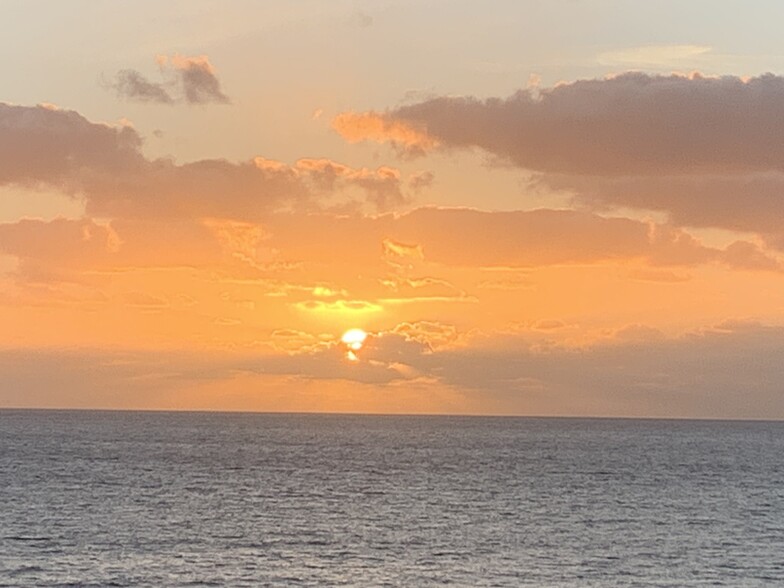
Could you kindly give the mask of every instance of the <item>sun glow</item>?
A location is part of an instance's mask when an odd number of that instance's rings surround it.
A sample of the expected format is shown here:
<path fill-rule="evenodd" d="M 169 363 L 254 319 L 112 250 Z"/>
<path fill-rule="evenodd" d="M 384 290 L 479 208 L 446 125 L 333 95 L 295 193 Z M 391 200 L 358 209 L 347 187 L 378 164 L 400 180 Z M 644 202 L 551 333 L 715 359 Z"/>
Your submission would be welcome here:
<path fill-rule="evenodd" d="M 357 361 L 358 359 L 357 352 L 362 348 L 368 334 L 363 330 L 358 328 L 354 328 L 345 332 L 341 338 L 341 342 L 345 345 L 347 351 L 346 354 L 347 358 L 351 361 Z"/>

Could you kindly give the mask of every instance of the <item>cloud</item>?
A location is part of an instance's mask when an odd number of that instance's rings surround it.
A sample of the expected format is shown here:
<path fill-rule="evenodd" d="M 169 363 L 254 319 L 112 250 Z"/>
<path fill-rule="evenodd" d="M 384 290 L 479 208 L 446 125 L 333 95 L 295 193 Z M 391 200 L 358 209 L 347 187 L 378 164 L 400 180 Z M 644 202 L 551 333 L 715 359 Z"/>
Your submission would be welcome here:
<path fill-rule="evenodd" d="M 339 260 L 345 263 L 374 263 L 382 257 L 394 265 L 403 266 L 425 262 L 455 267 L 531 267 L 564 264 L 586 264 L 635 260 L 655 266 L 691 266 L 709 263 L 722 263 L 732 267 L 748 269 L 777 269 L 778 263 L 753 243 L 735 245 L 731 252 L 705 245 L 688 233 L 678 228 L 619 217 L 605 217 L 585 211 L 543 209 L 528 211 L 505 211 L 489 212 L 470 209 L 420 208 L 405 214 L 372 217 L 350 216 L 336 217 L 313 214 L 305 216 L 278 215 L 271 224 L 268 246 L 287 253 L 291 258 L 321 263 Z M 309 234 L 309 242 L 300 238 L 302 234 Z M 313 247 L 311 243 L 330 245 Z"/>
<path fill-rule="evenodd" d="M 388 293 L 383 301 L 393 304 L 398 304 L 415 301 L 423 301 L 434 300 L 446 302 L 476 302 L 477 300 L 448 281 L 439 277 L 426 276 L 411 278 L 396 276 L 390 276 L 380 280 L 379 283 L 393 292 L 390 298 Z"/>
<path fill-rule="evenodd" d="M 369 200 L 376 204 L 378 209 L 382 210 L 407 201 L 402 191 L 400 170 L 387 166 L 381 166 L 374 170 L 363 168 L 358 169 L 324 158 L 317 159 L 311 158 L 303 158 L 294 163 L 294 168 L 297 172 L 308 175 L 318 189 L 325 191 L 331 191 L 342 185 L 348 185 L 358 187 L 364 190 Z M 412 176 L 414 181 L 417 176 Z"/>
<path fill-rule="evenodd" d="M 113 408 L 152 407 L 166 401 L 168 391 L 179 386 L 190 386 L 207 381 L 216 381 L 230 377 L 231 370 L 212 358 L 185 353 L 168 352 L 164 354 L 129 351 L 41 349 L 0 349 L 0 370 L 4 378 L 4 385 L 0 391 L 0 406 L 8 407 L 93 408 Z"/>
<path fill-rule="evenodd" d="M 301 352 L 313 349 L 319 342 L 318 337 L 306 332 L 293 329 L 276 329 L 271 333 L 270 340 L 273 347 L 281 351 L 292 352 Z"/>
<path fill-rule="evenodd" d="M 784 173 L 771 171 L 736 174 L 707 174 L 644 176 L 637 175 L 610 177 L 560 174 L 543 174 L 534 180 L 534 185 L 571 194 L 577 204 L 599 210 L 609 210 L 622 207 L 665 212 L 673 224 L 689 227 L 709 227 L 745 232 L 756 232 L 764 236 L 770 245 L 784 250 L 784 226 L 781 221 L 784 215 Z"/>
<path fill-rule="evenodd" d="M 136 232 L 137 227 L 167 219 L 183 229 L 187 244 L 205 232 L 204 218 L 250 223 L 253 235 L 264 224 L 264 249 L 282 252 L 291 260 L 323 261 L 332 265 L 336 257 L 346 262 L 362 260 L 375 265 L 381 258 L 400 264 L 427 262 L 463 267 L 508 265 L 514 267 L 636 259 L 655 265 L 691 265 L 716 262 L 748 269 L 778 269 L 778 262 L 757 245 L 747 241 L 725 251 L 705 246 L 680 228 L 574 210 L 545 210 L 506 212 L 483 212 L 475 210 L 423 208 L 398 216 L 364 217 L 360 207 L 368 203 L 372 210 L 397 206 L 407 200 L 406 180 L 395 167 L 355 168 L 324 158 L 301 159 L 291 165 L 261 157 L 238 163 L 221 160 L 205 160 L 182 164 L 165 159 L 148 160 L 141 152 L 142 139 L 132 127 L 92 123 L 74 111 L 0 104 L 0 183 L 8 185 L 50 186 L 84 199 L 87 215 L 114 220 L 111 226 L 121 241 L 150 239 Z M 773 231 L 776 221 L 747 211 L 748 222 L 739 211 L 736 222 L 756 226 L 765 221 Z M 603 202 L 589 190 L 591 177 L 573 176 L 587 183 L 578 187 L 584 202 Z M 235 247 L 232 256 L 259 260 L 258 239 L 251 253 Z M 22 231 L 42 231 L 41 225 L 22 225 Z M 549 174 L 546 180 L 554 187 L 562 176 Z M 634 178 L 611 178 L 621 184 Z M 185 258 L 188 246 L 177 247 Z M 59 224 L 46 229 L 56 235 Z M 312 244 L 330 243 L 330 249 Z M 74 226 L 74 235 L 84 227 Z"/>
<path fill-rule="evenodd" d="M 476 286 L 481 289 L 491 290 L 506 291 L 529 290 L 533 288 L 534 284 L 530 278 L 523 276 L 515 276 L 515 277 L 503 279 L 486 280 L 480 281 Z"/>
<path fill-rule="evenodd" d="M 119 96 L 132 101 L 145 102 L 164 104 L 173 104 L 174 100 L 167 91 L 163 84 L 151 82 L 136 70 L 129 69 L 125 69 L 118 72 L 114 81 L 110 84 Z"/>
<path fill-rule="evenodd" d="M 424 345 L 431 350 L 449 345 L 455 343 L 458 338 L 457 328 L 453 325 L 432 321 L 418 321 L 410 323 L 402 323 L 393 328 L 390 332 L 401 336 L 407 341 L 414 341 Z"/>
<path fill-rule="evenodd" d="M 533 327 L 534 329 L 547 331 L 560 329 L 566 326 L 562 321 L 551 319 L 547 320 L 543 320 L 537 321 Z"/>
<path fill-rule="evenodd" d="M 618 331 L 611 337 L 587 347 L 535 346 L 522 337 L 491 337 L 488 345 L 472 340 L 465 345 L 433 350 L 427 345 L 397 333 L 389 333 L 377 336 L 365 359 L 383 366 L 403 364 L 419 377 L 435 377 L 443 384 L 470 391 L 483 399 L 486 409 L 517 413 L 736 418 L 777 418 L 784 415 L 784 403 L 780 383 L 784 374 L 784 357 L 784 328 L 741 322 L 729 322 L 674 337 L 666 337 L 659 331 L 643 325 L 631 325 Z M 393 380 L 406 378 L 405 373 L 388 370 L 375 375 Z"/>
<path fill-rule="evenodd" d="M 230 99 L 224 94 L 214 68 L 206 55 L 189 57 L 176 54 L 171 58 L 170 63 L 179 76 L 186 102 L 190 104 L 229 103 Z M 159 56 L 159 62 L 163 67 L 169 62 Z"/>
<path fill-rule="evenodd" d="M 756 244 L 746 241 L 735 241 L 726 248 L 720 255 L 720 259 L 730 267 L 741 269 L 769 271 L 780 271 L 782 267 L 779 261 L 763 252 Z"/>
<path fill-rule="evenodd" d="M 651 268 L 641 279 L 671 281 L 685 279 L 655 268 L 683 268 L 714 264 L 745 271 L 781 271 L 781 263 L 750 241 L 737 241 L 723 249 L 708 247 L 681 230 L 628 219 L 606 218 L 586 212 L 546 210 L 490 213 L 461 209 L 418 209 L 406 214 L 371 217 L 358 215 L 310 214 L 268 214 L 261 223 L 220 218 L 122 217 L 100 222 L 89 219 L 23 220 L 0 224 L 0 254 L 13 256 L 19 261 L 9 275 L 18 284 L 96 283 L 96 272 L 136 271 L 145 268 L 187 268 L 209 279 L 219 276 L 259 280 L 256 295 L 283 297 L 281 304 L 312 315 L 362 315 L 405 303 L 440 302 L 476 302 L 475 289 L 487 292 L 532 288 L 529 278 L 491 280 L 475 275 L 460 285 L 445 277 L 451 271 L 484 268 L 540 268 L 549 266 L 614 264 L 635 280 L 645 267 Z M 471 248 L 462 246 L 469 237 Z"/>
<path fill-rule="evenodd" d="M 349 141 L 387 142 L 408 153 L 422 153 L 438 148 L 481 148 L 503 162 L 535 173 L 531 187 L 571 193 L 577 204 L 600 210 L 632 208 L 665 212 L 674 225 L 689 227 L 711 227 L 760 233 L 771 246 L 784 248 L 784 197 L 784 77 L 770 74 L 753 77 L 685 75 L 655 75 L 633 72 L 602 79 L 580 80 L 547 88 L 525 88 L 507 98 L 435 97 L 380 113 L 345 113 L 335 118 L 334 127 Z"/>
<path fill-rule="evenodd" d="M 172 407 L 170 393 L 174 388 L 193 394 L 196 386 L 211 381 L 221 402 L 238 374 L 254 376 L 255 406 L 274 407 L 276 401 L 265 382 L 286 381 L 282 396 L 297 394 L 310 380 L 326 387 L 331 382 L 349 382 L 344 391 L 359 383 L 380 386 L 388 396 L 424 380 L 429 383 L 417 393 L 436 396 L 446 390 L 457 390 L 478 412 L 512 414 L 727 418 L 784 418 L 784 398 L 780 384 L 784 379 L 784 328 L 749 322 L 729 321 L 671 338 L 645 325 L 630 325 L 589 346 L 535 345 L 521 335 L 475 338 L 454 346 L 450 325 L 418 323 L 404 324 L 393 330 L 371 334 L 357 362 L 346 362 L 341 346 L 295 330 L 279 331 L 274 338 L 283 350 L 252 355 L 217 353 L 206 356 L 193 353 L 71 350 L 0 350 L 0 367 L 6 384 L 0 391 L 0 406 Z"/>
<path fill-rule="evenodd" d="M 303 159 L 291 165 L 259 157 L 238 163 L 216 159 L 180 164 L 168 159 L 147 159 L 141 151 L 142 137 L 131 127 L 93 123 L 74 111 L 0 104 L 0 183 L 31 186 L 46 185 L 85 199 L 87 214 L 103 217 L 201 218 L 210 217 L 257 219 L 275 210 L 317 210 L 329 207 L 370 205 L 374 209 L 390 208 L 406 200 L 405 181 L 397 169 L 385 166 L 376 169 L 354 168 L 325 159 Z"/>
<path fill-rule="evenodd" d="M 182 56 L 177 54 L 170 58 L 164 55 L 158 56 L 156 60 L 160 68 L 164 80 L 160 82 L 151 81 L 138 71 L 131 69 L 121 69 L 107 85 L 115 91 L 119 97 L 132 101 L 171 105 L 179 101 L 192 105 L 215 104 L 227 104 L 231 102 L 229 98 L 223 91 L 215 69 L 207 56 Z"/>
<path fill-rule="evenodd" d="M 398 121 L 374 112 L 362 113 L 347 112 L 340 114 L 333 119 L 332 126 L 343 138 L 352 143 L 368 140 L 381 143 L 388 142 L 397 148 L 401 154 L 413 156 L 421 155 L 437 146 L 438 142 L 426 133 L 405 122 Z"/>
<path fill-rule="evenodd" d="M 139 308 L 151 311 L 159 310 L 169 306 L 169 302 L 163 298 L 144 293 L 145 292 L 134 292 L 125 293 L 123 299 L 123 303 L 133 308 Z"/>
<path fill-rule="evenodd" d="M 308 312 L 352 314 L 357 313 L 359 314 L 380 312 L 383 308 L 379 305 L 373 302 L 362 300 L 338 299 L 339 300 L 328 301 L 317 299 L 312 299 L 295 303 L 294 305 L 297 309 Z"/>
<path fill-rule="evenodd" d="M 628 72 L 614 77 L 561 84 L 552 88 L 522 89 L 508 98 L 438 97 L 383 113 L 346 113 L 335 118 L 334 127 L 351 142 L 364 139 L 395 142 L 405 146 L 480 147 L 523 168 L 539 171 L 593 175 L 614 175 L 779 170 L 784 169 L 784 144 L 780 139 L 784 130 L 784 77 L 768 74 L 755 78 L 686 76 L 680 75 L 662 76 Z"/>
<path fill-rule="evenodd" d="M 421 245 L 410 245 L 397 242 L 391 239 L 382 239 L 382 249 L 385 256 L 392 258 L 406 258 L 416 260 L 424 259 L 424 254 Z"/>
<path fill-rule="evenodd" d="M 111 126 L 106 124 L 92 123 L 74 111 L 54 109 L 41 106 L 29 107 L 0 103 L 0 183 L 34 185 L 43 183 L 53 185 L 75 184 L 82 170 L 98 170 L 106 174 L 122 174 L 134 170 L 145 162 L 140 151 L 142 143 L 141 138 L 134 129 L 128 126 Z"/>
<path fill-rule="evenodd" d="M 31 219 L 22 219 L 15 223 L 0 223 L 0 251 L 25 259 L 45 260 L 53 264 L 72 264 L 76 262 L 83 266 L 87 266 L 115 255 L 121 245 L 121 240 L 115 231 L 108 225 L 101 225 L 89 219 L 78 220 L 56 219 L 49 222 Z"/>
<path fill-rule="evenodd" d="M 411 175 L 409 179 L 409 186 L 416 191 L 428 188 L 434 183 L 435 175 L 429 171 L 422 171 Z"/>
<path fill-rule="evenodd" d="M 448 209 L 422 208 L 401 217 L 396 223 L 394 237 L 406 243 L 419 243 L 427 260 L 459 266 L 526 266 L 562 263 L 588 263 L 620 258 L 643 257 L 660 258 L 668 254 L 668 249 L 680 235 L 670 233 L 654 239 L 649 238 L 649 227 L 646 223 L 620 218 L 605 218 L 587 213 L 565 210 L 545 210 L 501 212 L 488 212 L 466 209 Z M 678 263 L 703 256 L 702 250 L 696 242 L 684 243 L 679 252 L 685 256 Z M 467 238 L 471 244 L 469 248 L 464 247 Z"/>

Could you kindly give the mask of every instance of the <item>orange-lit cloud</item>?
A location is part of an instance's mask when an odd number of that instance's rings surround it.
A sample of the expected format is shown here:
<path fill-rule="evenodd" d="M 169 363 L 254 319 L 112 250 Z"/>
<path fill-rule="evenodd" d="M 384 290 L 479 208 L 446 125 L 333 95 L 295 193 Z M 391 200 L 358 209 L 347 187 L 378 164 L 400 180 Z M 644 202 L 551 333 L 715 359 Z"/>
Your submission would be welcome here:
<path fill-rule="evenodd" d="M 332 123 L 334 129 L 346 140 L 353 143 L 367 140 L 382 143 L 390 143 L 404 153 L 412 155 L 422 154 L 433 149 L 439 142 L 423 131 L 408 123 L 393 119 L 377 113 L 357 113 L 347 112 L 336 116 Z"/>

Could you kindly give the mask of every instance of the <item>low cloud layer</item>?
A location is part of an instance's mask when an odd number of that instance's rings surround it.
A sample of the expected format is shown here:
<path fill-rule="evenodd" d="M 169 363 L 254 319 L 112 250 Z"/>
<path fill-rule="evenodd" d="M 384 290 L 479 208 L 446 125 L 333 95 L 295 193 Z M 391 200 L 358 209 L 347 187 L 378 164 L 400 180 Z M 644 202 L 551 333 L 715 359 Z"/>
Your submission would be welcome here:
<path fill-rule="evenodd" d="M 303 394 L 312 402 L 328 398 L 334 384 L 346 383 L 341 394 L 363 385 L 363 397 L 353 398 L 352 411 L 368 410 L 370 395 L 392 396 L 410 394 L 435 397 L 452 390 L 453 409 L 463 413 L 477 409 L 496 414 L 550 414 L 722 418 L 784 418 L 784 398 L 780 383 L 784 378 L 784 330 L 754 323 L 726 323 L 674 338 L 666 337 L 652 328 L 629 327 L 587 348 L 543 347 L 520 337 L 435 349 L 419 337 L 420 331 L 453 340 L 453 332 L 445 325 L 403 325 L 391 331 L 372 335 L 358 362 L 346 362 L 338 342 L 315 343 L 309 352 L 255 356 L 198 356 L 180 353 L 0 350 L 0 365 L 7 385 L 0 391 L 0 405 L 17 406 L 33 403 L 40 406 L 147 407 L 172 408 L 188 396 L 201 407 L 224 407 L 233 380 L 238 378 L 244 395 L 235 410 L 289 410 L 302 406 Z M 289 380 L 284 402 L 273 393 L 283 378 Z M 201 397 L 202 386 L 217 383 L 207 397 Z M 431 405 L 426 412 L 439 410 Z"/>
<path fill-rule="evenodd" d="M 378 384 L 429 379 L 479 397 L 483 403 L 501 413 L 638 416 L 740 418 L 783 418 L 784 397 L 780 383 L 784 374 L 784 329 L 755 323 L 727 322 L 677 337 L 667 337 L 655 329 L 634 324 L 586 347 L 547 346 L 517 335 L 436 350 L 404 329 L 378 334 L 369 341 L 360 365 L 344 364 L 338 372 L 328 369 L 340 347 L 330 346 L 279 360 L 261 361 L 257 368 L 247 368 L 265 373 L 292 373 L 304 378 L 336 378 Z"/>

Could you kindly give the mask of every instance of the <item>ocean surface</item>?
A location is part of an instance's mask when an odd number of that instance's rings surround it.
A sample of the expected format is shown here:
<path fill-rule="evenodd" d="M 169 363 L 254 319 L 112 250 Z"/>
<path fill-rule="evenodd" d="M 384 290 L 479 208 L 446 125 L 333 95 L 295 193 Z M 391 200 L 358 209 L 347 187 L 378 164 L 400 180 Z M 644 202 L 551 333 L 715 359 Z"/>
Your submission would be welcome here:
<path fill-rule="evenodd" d="M 784 423 L 576 419 L 417 417 L 0 410 L 0 586 L 431 586 L 784 586 Z"/>

